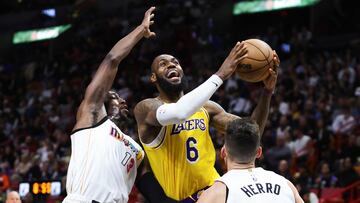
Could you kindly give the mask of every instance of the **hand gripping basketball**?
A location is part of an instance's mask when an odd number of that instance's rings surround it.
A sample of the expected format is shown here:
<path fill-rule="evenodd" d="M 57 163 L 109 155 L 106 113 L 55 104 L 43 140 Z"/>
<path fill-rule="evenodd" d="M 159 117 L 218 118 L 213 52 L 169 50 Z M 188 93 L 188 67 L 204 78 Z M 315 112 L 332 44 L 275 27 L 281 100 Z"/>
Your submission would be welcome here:
<path fill-rule="evenodd" d="M 243 60 L 238 66 L 237 73 L 242 80 L 249 82 L 258 82 L 262 81 L 268 77 L 269 73 L 268 69 L 273 67 L 274 63 L 273 58 L 273 51 L 271 47 L 265 42 L 261 40 L 257 39 L 250 39 L 243 41 L 247 47 L 248 53 L 247 52 L 248 57 Z"/>
<path fill-rule="evenodd" d="M 265 89 L 269 91 L 270 92 L 274 92 L 277 80 L 278 70 L 280 63 L 280 61 L 278 55 L 277 55 L 275 50 L 273 50 L 273 57 L 274 65 L 268 69 L 269 73 L 268 77 L 264 80 L 263 79 L 264 86 L 265 84 Z"/>
<path fill-rule="evenodd" d="M 237 42 L 235 46 L 233 48 L 228 56 L 223 63 L 219 69 L 216 73 L 222 80 L 226 80 L 227 79 L 234 73 L 237 68 L 238 64 L 244 59 L 247 57 L 247 44 L 246 46 L 244 42 Z"/>

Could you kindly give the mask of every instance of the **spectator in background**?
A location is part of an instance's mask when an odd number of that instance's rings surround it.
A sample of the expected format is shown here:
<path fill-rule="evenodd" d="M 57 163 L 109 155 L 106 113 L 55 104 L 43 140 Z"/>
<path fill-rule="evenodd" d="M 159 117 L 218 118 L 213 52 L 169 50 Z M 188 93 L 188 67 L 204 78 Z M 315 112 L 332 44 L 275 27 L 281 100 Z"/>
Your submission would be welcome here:
<path fill-rule="evenodd" d="M 312 119 L 310 115 L 305 115 L 308 113 L 303 111 L 302 110 L 302 114 L 305 114 L 299 117 L 298 122 L 295 123 L 300 130 L 301 128 L 301 133 L 302 133 L 309 136 L 310 137 L 314 134 L 314 130 L 316 125 L 314 124 L 316 124 L 315 120 Z M 306 103 L 306 104 L 311 103 L 308 99 Z M 305 107 L 306 109 L 306 106 Z"/>
<path fill-rule="evenodd" d="M 288 137 L 290 132 L 291 128 L 289 124 L 287 116 L 284 115 L 280 117 L 279 126 L 276 130 L 276 134 L 277 138 L 280 137 L 284 137 L 282 138 Z"/>
<path fill-rule="evenodd" d="M 338 175 L 339 179 L 339 185 L 340 187 L 344 187 L 349 185 L 355 182 L 360 178 L 358 174 L 359 173 L 356 173 L 355 169 L 354 169 L 352 161 L 350 157 L 346 157 L 345 159 L 340 160 L 340 171 Z"/>
<path fill-rule="evenodd" d="M 356 139 L 358 138 L 359 140 L 359 136 L 356 136 L 355 132 L 344 139 L 345 140 L 343 145 L 341 146 L 341 150 L 340 155 L 339 153 L 340 158 L 350 157 L 353 162 L 355 162 L 358 158 L 360 154 L 360 146 Z"/>
<path fill-rule="evenodd" d="M 229 112 L 233 113 L 234 114 L 243 116 L 244 115 L 249 115 L 251 111 L 252 105 L 249 99 L 245 97 L 244 97 L 238 93 L 235 93 L 235 98 L 230 101 L 229 105 L 230 107 Z"/>
<path fill-rule="evenodd" d="M 334 187 L 338 186 L 338 178 L 330 172 L 330 167 L 328 163 L 327 162 L 323 162 L 321 165 L 320 169 L 320 173 L 316 179 L 315 182 L 315 187 L 320 188 L 325 188 Z"/>
<path fill-rule="evenodd" d="M 346 105 L 346 106 L 343 107 L 342 112 L 342 113 L 336 116 L 332 124 L 332 127 L 333 133 L 338 134 L 343 134 L 348 135 L 351 131 L 353 128 L 355 124 L 355 120 L 350 111 L 350 107 Z"/>
<path fill-rule="evenodd" d="M 303 199 L 305 203 L 319 203 L 319 199 L 315 193 L 310 191 L 307 187 L 304 186 L 296 185 L 296 187 L 298 190 L 300 195 Z"/>
<path fill-rule="evenodd" d="M 278 169 L 278 174 L 284 177 L 290 181 L 292 181 L 292 177 L 290 173 L 288 162 L 287 160 L 282 160 L 279 162 Z"/>
<path fill-rule="evenodd" d="M 3 156 L 2 156 L 4 161 L 8 163 L 9 167 L 13 168 L 14 167 L 14 163 L 16 159 L 16 156 L 14 152 L 14 147 L 10 145 L 6 145 L 8 146 L 5 146 L 5 150 Z"/>
<path fill-rule="evenodd" d="M 10 185 L 10 181 L 8 176 L 4 171 L 2 167 L 0 167 L 0 192 L 5 192 L 9 189 Z"/>
<path fill-rule="evenodd" d="M 34 199 L 31 193 L 28 193 L 22 198 L 22 202 L 20 203 L 34 203 Z"/>
<path fill-rule="evenodd" d="M 29 180 L 40 180 L 41 178 L 41 172 L 40 163 L 41 165 L 40 157 L 41 156 L 37 155 L 33 157 L 32 156 L 32 161 L 31 159 L 32 165 L 27 174 L 27 177 L 25 177 Z"/>
<path fill-rule="evenodd" d="M 297 172 L 294 173 L 293 178 L 294 181 L 297 185 L 309 188 L 313 186 L 313 179 L 311 175 L 310 175 L 308 170 L 306 166 L 299 166 Z"/>
<path fill-rule="evenodd" d="M 309 152 L 311 151 L 311 139 L 308 135 L 304 135 L 301 129 L 297 128 L 294 130 L 294 134 L 296 138 L 296 139 L 290 143 L 289 142 L 289 146 L 293 153 L 294 158 L 297 160 L 298 165 L 300 165 L 305 164 L 306 160 L 307 160 Z"/>
<path fill-rule="evenodd" d="M 353 94 L 353 90 L 356 77 L 356 73 L 354 69 L 351 65 L 345 65 L 338 73 L 337 77 L 339 82 L 339 85 L 341 89 L 342 94 L 344 94 L 347 96 L 349 96 Z"/>
<path fill-rule="evenodd" d="M 273 147 L 268 150 L 264 158 L 265 158 L 265 161 L 268 165 L 268 169 L 276 171 L 278 168 L 279 162 L 282 160 L 286 160 L 288 163 L 291 159 L 291 155 L 292 155 L 291 149 L 285 144 L 285 138 L 280 136 L 277 136 L 276 141 L 276 146 Z"/>
<path fill-rule="evenodd" d="M 19 194 L 17 191 L 12 191 L 7 193 L 6 202 L 4 203 L 20 203 L 22 202 Z"/>
<path fill-rule="evenodd" d="M 331 114 L 331 109 L 329 103 L 330 102 L 325 99 L 326 96 L 322 96 L 322 98 L 321 99 L 317 101 L 316 108 L 315 119 L 323 119 L 331 117 L 330 112 Z M 327 94 L 325 90 L 324 93 L 322 91 L 322 94 Z"/>
<path fill-rule="evenodd" d="M 327 129 L 326 128 L 324 121 L 321 117 L 316 123 L 315 133 L 314 137 L 316 149 L 318 150 L 321 157 L 326 157 L 331 158 L 328 156 L 330 156 L 327 150 L 330 143 L 331 137 L 330 131 Z"/>
<path fill-rule="evenodd" d="M 17 159 L 15 162 L 15 172 L 19 174 L 23 177 L 25 177 L 25 176 L 30 169 L 32 165 L 31 159 L 30 158 L 30 154 L 22 154 L 20 159 Z"/>

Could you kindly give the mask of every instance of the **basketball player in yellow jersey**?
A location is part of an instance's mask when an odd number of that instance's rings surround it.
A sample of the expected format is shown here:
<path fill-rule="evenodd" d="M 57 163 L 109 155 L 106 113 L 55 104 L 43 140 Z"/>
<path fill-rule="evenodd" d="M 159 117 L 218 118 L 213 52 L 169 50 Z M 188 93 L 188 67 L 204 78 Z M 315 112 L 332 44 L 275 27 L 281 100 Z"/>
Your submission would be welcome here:
<path fill-rule="evenodd" d="M 137 104 L 134 111 L 138 126 L 139 136 L 147 155 L 153 173 L 167 196 L 176 200 L 184 200 L 195 203 L 197 192 L 211 185 L 219 176 L 214 167 L 215 159 L 215 150 L 209 134 L 210 125 L 223 133 L 228 122 L 239 117 L 226 112 L 216 103 L 209 100 L 215 91 L 222 85 L 223 81 L 230 77 L 236 69 L 237 65 L 247 56 L 246 44 L 238 42 L 223 63 L 219 70 L 206 81 L 198 87 L 185 95 L 182 88 L 184 73 L 177 59 L 173 56 L 164 54 L 155 58 L 152 64 L 151 82 L 155 84 L 160 94 L 155 98 L 146 99 Z M 270 76 L 264 81 L 265 87 L 257 106 L 251 116 L 259 125 L 262 133 L 267 119 L 271 96 L 276 84 L 277 74 L 274 70 L 269 69 Z M 145 197 L 153 193 L 150 187 L 138 187 Z M 278 67 L 279 61 L 274 51 L 274 59 Z"/>

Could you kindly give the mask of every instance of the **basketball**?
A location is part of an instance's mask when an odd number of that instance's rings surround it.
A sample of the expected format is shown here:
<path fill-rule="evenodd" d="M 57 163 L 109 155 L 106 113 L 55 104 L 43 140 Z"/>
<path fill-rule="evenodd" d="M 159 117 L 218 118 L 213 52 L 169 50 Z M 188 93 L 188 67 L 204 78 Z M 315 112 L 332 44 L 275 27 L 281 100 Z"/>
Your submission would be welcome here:
<path fill-rule="evenodd" d="M 248 82 L 259 82 L 265 79 L 269 74 L 268 69 L 273 66 L 274 62 L 273 61 L 273 51 L 271 47 L 265 42 L 261 40 L 257 39 L 249 39 L 244 41 L 248 51 L 248 57 L 241 61 L 241 62 L 238 66 L 236 71 L 240 78 Z"/>

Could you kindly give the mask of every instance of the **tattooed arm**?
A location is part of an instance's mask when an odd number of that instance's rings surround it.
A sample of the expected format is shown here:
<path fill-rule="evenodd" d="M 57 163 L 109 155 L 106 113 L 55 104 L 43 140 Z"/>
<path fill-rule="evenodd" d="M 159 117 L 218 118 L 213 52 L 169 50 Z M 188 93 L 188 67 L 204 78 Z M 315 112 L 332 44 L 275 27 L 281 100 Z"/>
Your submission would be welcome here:
<path fill-rule="evenodd" d="M 138 132 L 140 139 L 142 142 L 147 144 L 153 141 L 156 137 L 160 131 L 162 127 L 160 123 L 157 121 L 156 116 L 156 110 L 163 104 L 160 100 L 153 98 L 149 99 L 146 99 L 140 102 L 135 106 L 134 111 L 134 116 L 135 116 L 138 127 Z"/>
<path fill-rule="evenodd" d="M 150 25 L 154 22 L 150 20 L 155 16 L 151 13 L 154 11 L 155 7 L 151 7 L 150 9 L 146 11 L 142 24 L 137 27 L 130 33 L 115 44 L 114 46 L 106 56 L 100 65 L 91 82 L 86 89 L 85 96 L 78 109 L 76 119 L 77 120 L 75 126 L 73 130 L 77 129 L 91 126 L 95 124 L 107 115 L 103 104 L 106 96 L 112 85 L 118 69 L 118 66 L 123 59 L 127 56 L 140 39 L 155 36 L 155 34 L 149 30 Z"/>
<path fill-rule="evenodd" d="M 233 120 L 240 117 L 237 116 L 226 112 L 220 105 L 215 102 L 211 101 L 208 101 L 204 106 L 204 108 L 208 111 L 210 118 L 210 125 L 214 127 L 217 131 L 223 134 L 225 133 L 226 129 L 226 125 Z"/>

